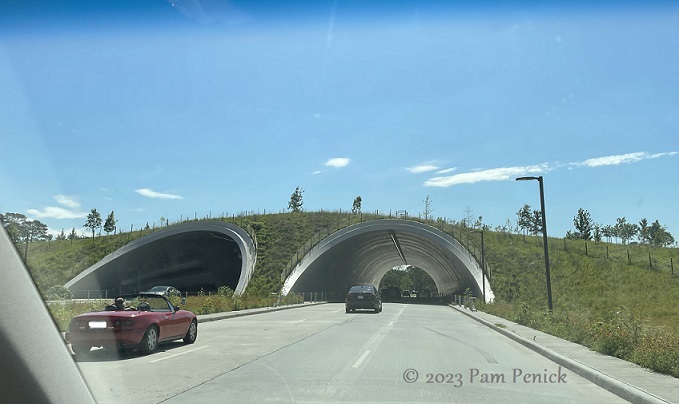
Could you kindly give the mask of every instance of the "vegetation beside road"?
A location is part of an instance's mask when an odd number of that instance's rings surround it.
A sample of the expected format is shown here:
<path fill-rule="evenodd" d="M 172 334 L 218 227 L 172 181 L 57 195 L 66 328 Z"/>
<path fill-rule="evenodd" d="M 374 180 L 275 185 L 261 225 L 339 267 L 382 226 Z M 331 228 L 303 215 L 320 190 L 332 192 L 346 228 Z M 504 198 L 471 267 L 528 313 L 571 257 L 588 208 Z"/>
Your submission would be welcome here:
<path fill-rule="evenodd" d="M 493 304 L 479 305 L 478 309 L 586 346 L 598 352 L 627 360 L 656 371 L 679 377 L 679 318 L 674 307 L 679 298 L 679 278 L 672 275 L 671 258 L 677 253 L 677 249 L 589 242 L 586 248 L 583 240 L 550 239 L 549 248 L 551 276 L 554 310 L 550 313 L 547 309 L 545 267 L 542 238 L 486 232 L 486 257 L 492 268 L 492 285 L 496 299 Z"/>
<path fill-rule="evenodd" d="M 554 309 L 552 313 L 546 310 L 544 253 L 541 237 L 516 234 L 505 228 L 492 231 L 485 226 L 485 257 L 490 269 L 492 287 L 496 298 L 494 304 L 480 305 L 479 309 L 584 345 L 603 353 L 628 360 L 657 371 L 679 377 L 679 318 L 674 307 L 679 298 L 679 278 L 672 275 L 673 258 L 677 255 L 677 249 L 657 247 L 643 244 L 620 244 L 573 239 L 549 238 L 549 248 Z M 280 289 L 280 273 L 300 247 L 318 234 L 331 233 L 359 220 L 359 215 L 334 212 L 296 212 L 284 214 L 246 215 L 224 219 L 244 228 L 249 227 L 256 234 L 258 249 L 257 267 L 246 293 L 239 297 L 245 309 L 259 304 L 266 305 L 272 294 Z M 28 251 L 27 264 L 45 298 L 58 294 L 57 285 L 61 285 L 81 271 L 127 242 L 148 234 L 155 229 L 85 239 L 34 242 Z M 232 302 L 218 296 L 189 297 L 185 307 L 199 314 L 239 307 L 240 303 Z M 458 225 L 451 231 L 481 260 L 480 237 L 477 230 Z M 87 307 L 69 310 L 70 304 L 50 307 L 59 325 L 78 310 L 90 311 Z M 441 222 L 428 221 L 431 225 L 439 227 Z"/>

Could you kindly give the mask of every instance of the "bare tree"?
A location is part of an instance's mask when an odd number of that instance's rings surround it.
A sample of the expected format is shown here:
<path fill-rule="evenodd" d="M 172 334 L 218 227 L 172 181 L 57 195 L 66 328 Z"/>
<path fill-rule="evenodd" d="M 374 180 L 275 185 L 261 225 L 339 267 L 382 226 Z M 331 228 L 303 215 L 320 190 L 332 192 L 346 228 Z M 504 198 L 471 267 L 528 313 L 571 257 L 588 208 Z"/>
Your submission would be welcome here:
<path fill-rule="evenodd" d="M 424 213 L 425 220 L 428 220 L 434 210 L 433 209 L 431 206 L 432 202 L 429 195 L 427 195 L 425 200 L 424 201 L 425 204 Z"/>

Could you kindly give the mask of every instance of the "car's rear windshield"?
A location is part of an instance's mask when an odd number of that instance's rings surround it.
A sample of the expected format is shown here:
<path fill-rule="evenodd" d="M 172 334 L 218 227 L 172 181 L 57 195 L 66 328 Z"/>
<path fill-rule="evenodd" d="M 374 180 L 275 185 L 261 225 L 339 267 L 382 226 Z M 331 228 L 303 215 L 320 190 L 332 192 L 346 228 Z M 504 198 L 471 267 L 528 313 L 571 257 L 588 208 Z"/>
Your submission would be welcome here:
<path fill-rule="evenodd" d="M 354 286 L 350 289 L 349 293 L 372 292 L 374 291 L 372 287 L 370 286 Z"/>

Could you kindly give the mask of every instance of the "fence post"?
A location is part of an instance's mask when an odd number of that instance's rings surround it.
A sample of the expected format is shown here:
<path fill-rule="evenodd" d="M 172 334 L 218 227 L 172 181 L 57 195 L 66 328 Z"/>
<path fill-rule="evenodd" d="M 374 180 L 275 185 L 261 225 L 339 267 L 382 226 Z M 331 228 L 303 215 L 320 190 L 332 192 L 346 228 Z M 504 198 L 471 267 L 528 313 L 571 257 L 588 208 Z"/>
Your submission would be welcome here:
<path fill-rule="evenodd" d="M 671 256 L 670 261 L 671 271 L 671 275 L 674 276 L 673 262 L 673 258 Z"/>
<path fill-rule="evenodd" d="M 652 263 L 652 259 L 650 253 L 649 256 L 649 270 L 652 270 L 653 268 Z"/>

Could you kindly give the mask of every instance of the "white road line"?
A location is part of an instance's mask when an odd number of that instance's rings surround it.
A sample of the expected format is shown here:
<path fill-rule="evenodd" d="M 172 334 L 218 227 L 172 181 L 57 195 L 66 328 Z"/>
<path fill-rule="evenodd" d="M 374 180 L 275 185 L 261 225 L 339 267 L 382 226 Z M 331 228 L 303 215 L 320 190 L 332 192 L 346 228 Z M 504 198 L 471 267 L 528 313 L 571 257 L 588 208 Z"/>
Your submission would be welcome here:
<path fill-rule="evenodd" d="M 182 355 L 208 347 L 210 345 L 206 345 L 204 346 L 203 346 L 186 351 L 176 354 L 161 358 L 150 361 L 149 363 L 153 363 L 158 362 L 175 357 Z"/>
<path fill-rule="evenodd" d="M 368 350 L 363 353 L 363 354 L 353 365 L 352 367 L 357 369 L 369 354 L 371 352 Z"/>
<path fill-rule="evenodd" d="M 302 320 L 291 321 L 290 323 L 292 324 L 302 322 L 307 320 L 305 319 L 300 319 Z"/>

